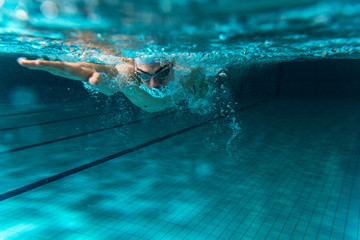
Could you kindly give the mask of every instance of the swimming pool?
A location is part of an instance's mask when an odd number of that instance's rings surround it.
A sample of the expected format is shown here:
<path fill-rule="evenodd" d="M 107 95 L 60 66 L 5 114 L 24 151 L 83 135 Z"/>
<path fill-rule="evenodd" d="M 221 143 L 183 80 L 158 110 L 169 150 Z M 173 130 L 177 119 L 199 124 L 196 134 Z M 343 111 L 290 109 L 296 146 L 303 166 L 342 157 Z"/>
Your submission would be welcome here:
<path fill-rule="evenodd" d="M 302 1 L 295 5 L 289 1 L 280 1 L 273 5 L 260 1 L 245 4 L 228 1 L 159 1 L 156 5 L 141 1 L 133 2 L 93 1 L 53 2 L 13 1 L 0 1 L 2 25 L 1 40 L 0 75 L 3 86 L 0 90 L 0 165 L 1 169 L 0 200 L 0 239 L 284 239 L 360 239 L 360 150 L 359 74 L 360 31 L 358 27 L 360 5 L 354 1 Z M 75 61 L 86 60 L 101 63 L 112 61 L 114 57 L 93 47 L 94 43 L 115 49 L 130 57 L 145 55 L 170 57 L 182 63 L 205 67 L 215 93 L 203 110 L 197 104 L 157 113 L 147 113 L 134 106 L 120 93 L 110 97 L 88 91 L 81 83 L 66 80 L 43 72 L 26 70 L 16 63 L 16 58 L 23 56 Z M 75 6 L 77 11 L 68 10 Z"/>

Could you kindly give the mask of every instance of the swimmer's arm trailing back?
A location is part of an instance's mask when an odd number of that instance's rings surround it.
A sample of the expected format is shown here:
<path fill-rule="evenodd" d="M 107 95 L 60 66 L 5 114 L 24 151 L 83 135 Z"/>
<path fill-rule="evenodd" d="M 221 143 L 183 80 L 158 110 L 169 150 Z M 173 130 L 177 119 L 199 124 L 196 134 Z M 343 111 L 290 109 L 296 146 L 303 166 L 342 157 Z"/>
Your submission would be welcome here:
<path fill-rule="evenodd" d="M 18 63 L 23 66 L 33 70 L 41 70 L 46 71 L 54 75 L 59 76 L 73 80 L 87 82 L 97 90 L 107 95 L 111 95 L 121 90 L 124 86 L 124 82 L 127 80 L 126 77 L 130 78 L 132 71 L 133 67 L 131 62 L 126 62 L 119 64 L 115 66 L 109 65 L 104 65 L 86 62 L 62 62 L 58 61 L 36 60 L 28 60 L 23 58 L 19 58 Z"/>

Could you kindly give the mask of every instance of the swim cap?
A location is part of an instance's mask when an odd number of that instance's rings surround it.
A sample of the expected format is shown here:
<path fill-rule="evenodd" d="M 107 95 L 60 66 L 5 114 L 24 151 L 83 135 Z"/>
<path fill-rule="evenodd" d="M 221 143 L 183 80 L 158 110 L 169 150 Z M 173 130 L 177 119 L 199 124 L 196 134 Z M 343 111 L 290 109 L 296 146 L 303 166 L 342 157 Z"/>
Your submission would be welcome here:
<path fill-rule="evenodd" d="M 158 57 L 156 58 L 135 58 L 134 61 L 135 59 L 135 64 L 138 65 L 146 64 L 159 63 L 165 61 L 165 58 L 163 57 Z"/>

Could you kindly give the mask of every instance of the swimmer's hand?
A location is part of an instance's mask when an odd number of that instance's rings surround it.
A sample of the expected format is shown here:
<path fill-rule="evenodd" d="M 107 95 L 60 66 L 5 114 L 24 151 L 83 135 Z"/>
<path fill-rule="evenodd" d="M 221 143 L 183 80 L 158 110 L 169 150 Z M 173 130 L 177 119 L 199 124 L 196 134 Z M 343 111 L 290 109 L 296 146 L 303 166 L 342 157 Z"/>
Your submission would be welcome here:
<path fill-rule="evenodd" d="M 28 60 L 24 58 L 20 58 L 16 61 L 21 65 L 29 69 L 34 70 L 41 70 L 46 71 L 54 75 L 74 80 L 86 82 L 95 87 L 99 91 L 107 95 L 111 95 L 115 93 L 120 90 L 120 85 L 110 81 L 114 80 L 119 73 L 116 67 L 109 65 L 104 65 L 85 62 L 62 62 L 58 61 L 38 60 Z M 104 73 L 107 77 L 107 79 L 103 79 L 102 75 L 99 73 Z"/>
<path fill-rule="evenodd" d="M 96 70 L 98 70 L 96 64 L 84 62 L 74 62 L 76 63 L 70 62 L 51 61 L 43 60 L 28 60 L 24 58 L 18 58 L 18 63 L 23 66 L 33 70 L 41 70 L 46 71 L 54 75 L 74 80 L 88 82 L 92 85 L 98 85 L 102 80 L 101 74 Z"/>

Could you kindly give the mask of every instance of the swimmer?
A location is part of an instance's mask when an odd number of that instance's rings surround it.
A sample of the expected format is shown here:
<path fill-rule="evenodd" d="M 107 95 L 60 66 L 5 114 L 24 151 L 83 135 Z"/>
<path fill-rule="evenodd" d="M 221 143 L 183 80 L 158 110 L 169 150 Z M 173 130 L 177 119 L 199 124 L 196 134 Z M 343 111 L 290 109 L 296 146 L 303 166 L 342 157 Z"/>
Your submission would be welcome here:
<path fill-rule="evenodd" d="M 116 65 L 105 65 L 86 62 L 66 62 L 42 60 L 28 60 L 24 58 L 19 58 L 18 63 L 23 66 L 33 70 L 43 70 L 55 75 L 74 80 L 84 82 L 94 89 L 109 96 L 121 91 L 132 103 L 144 110 L 150 112 L 156 112 L 168 109 L 177 105 L 190 97 L 197 99 L 204 97 L 208 91 L 208 86 L 203 72 L 201 68 L 187 69 L 188 74 L 179 74 L 179 71 L 175 71 L 175 63 L 162 58 L 156 58 L 146 59 L 138 58 L 132 59 L 122 58 L 122 62 Z"/>

